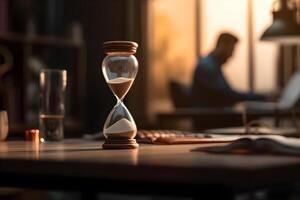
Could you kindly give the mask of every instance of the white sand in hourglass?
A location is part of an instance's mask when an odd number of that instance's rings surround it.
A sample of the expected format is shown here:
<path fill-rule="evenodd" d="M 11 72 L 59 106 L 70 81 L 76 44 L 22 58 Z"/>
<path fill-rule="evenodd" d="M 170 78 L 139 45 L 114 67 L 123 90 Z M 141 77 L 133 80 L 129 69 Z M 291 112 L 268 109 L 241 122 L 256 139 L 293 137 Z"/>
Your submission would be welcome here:
<path fill-rule="evenodd" d="M 132 138 L 135 136 L 136 126 L 136 125 L 132 123 L 128 120 L 126 118 L 122 118 L 122 119 L 116 122 L 110 126 L 108 128 L 104 129 L 104 134 L 105 134 L 110 138 Z"/>
<path fill-rule="evenodd" d="M 119 78 L 112 79 L 107 81 L 107 82 L 109 86 L 117 97 L 120 99 L 127 93 L 130 88 L 132 84 L 134 79 L 133 78 L 117 77 Z"/>

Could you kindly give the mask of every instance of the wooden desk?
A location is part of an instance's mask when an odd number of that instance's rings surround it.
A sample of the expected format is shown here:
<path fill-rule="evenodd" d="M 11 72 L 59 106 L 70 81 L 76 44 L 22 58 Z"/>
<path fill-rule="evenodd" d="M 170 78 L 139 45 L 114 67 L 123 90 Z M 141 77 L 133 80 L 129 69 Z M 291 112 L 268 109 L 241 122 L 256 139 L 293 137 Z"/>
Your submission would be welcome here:
<path fill-rule="evenodd" d="M 50 144 L 37 144 L 29 142 L 0 142 L 0 185 L 5 186 L 56 189 L 69 189 L 82 191 L 115 192 L 154 194 L 190 195 L 197 192 L 198 196 L 224 195 L 224 192 L 256 189 L 295 182 L 300 180 L 300 157 L 264 156 L 216 155 L 189 151 L 200 145 L 176 145 L 170 146 L 142 145 L 136 150 L 100 150 L 102 142 L 88 142 L 80 140 L 70 140 L 60 144 L 56 143 Z"/>

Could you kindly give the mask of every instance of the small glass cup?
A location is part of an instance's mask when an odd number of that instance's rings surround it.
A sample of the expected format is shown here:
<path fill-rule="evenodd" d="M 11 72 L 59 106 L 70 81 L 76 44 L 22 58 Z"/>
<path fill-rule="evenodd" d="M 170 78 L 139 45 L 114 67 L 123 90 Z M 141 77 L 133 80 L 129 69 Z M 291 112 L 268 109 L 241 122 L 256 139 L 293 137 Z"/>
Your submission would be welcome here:
<path fill-rule="evenodd" d="M 59 141 L 63 140 L 64 136 L 63 124 L 65 112 L 65 93 L 67 82 L 67 70 L 49 69 L 45 69 L 40 71 L 40 106 L 39 117 L 40 139 L 41 142 L 55 141 Z"/>

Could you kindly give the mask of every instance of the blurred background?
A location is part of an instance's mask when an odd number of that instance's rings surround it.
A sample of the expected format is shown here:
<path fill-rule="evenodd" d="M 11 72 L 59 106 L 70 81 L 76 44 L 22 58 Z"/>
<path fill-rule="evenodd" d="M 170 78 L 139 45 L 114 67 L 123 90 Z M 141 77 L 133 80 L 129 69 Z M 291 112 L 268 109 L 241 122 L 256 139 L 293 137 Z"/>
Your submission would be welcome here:
<path fill-rule="evenodd" d="M 233 57 L 225 64 L 231 66 L 225 68 L 225 75 L 233 88 L 248 92 L 269 92 L 283 88 L 293 72 L 300 68 L 300 45 L 278 44 L 270 42 L 261 42 L 260 37 L 266 28 L 272 24 L 272 14 L 273 0 L 140 0 L 88 0 L 0 0 L 0 53 L 1 77 L 0 88 L 2 100 L 2 109 L 8 110 L 11 133 L 22 133 L 24 129 L 38 127 L 39 89 L 38 85 L 39 71 L 44 68 L 62 68 L 68 70 L 67 111 L 65 126 L 69 136 L 77 136 L 83 133 L 94 133 L 100 131 L 109 112 L 116 102 L 104 80 L 101 69 L 101 63 L 104 56 L 102 48 L 102 42 L 110 40 L 130 40 L 138 42 L 139 46 L 136 56 L 139 61 L 139 71 L 133 86 L 126 97 L 125 102 L 140 129 L 166 127 L 157 119 L 157 114 L 169 112 L 171 116 L 176 108 L 170 89 L 170 83 L 175 81 L 187 87 L 191 85 L 194 71 L 198 57 L 206 56 L 214 46 L 217 37 L 220 33 L 225 31 L 233 33 L 239 37 L 239 42 Z M 175 128 L 183 129 L 190 125 L 177 123 Z M 298 6 L 300 1 L 294 1 Z"/>

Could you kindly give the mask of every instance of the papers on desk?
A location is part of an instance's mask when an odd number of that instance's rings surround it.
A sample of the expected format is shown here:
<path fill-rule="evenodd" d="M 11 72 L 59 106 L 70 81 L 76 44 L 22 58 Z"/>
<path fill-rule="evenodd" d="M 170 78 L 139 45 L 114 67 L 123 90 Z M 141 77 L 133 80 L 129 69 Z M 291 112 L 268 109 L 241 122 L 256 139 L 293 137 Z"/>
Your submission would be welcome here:
<path fill-rule="evenodd" d="M 289 137 L 299 137 L 299 130 L 295 129 L 297 128 L 287 127 L 280 128 L 278 127 L 268 127 L 261 126 L 257 127 L 249 127 L 248 129 L 248 133 L 246 133 L 246 128 L 244 127 L 231 127 L 225 128 L 211 129 L 204 131 L 205 133 L 210 134 L 214 134 L 233 135 L 243 135 L 247 134 L 256 135 L 279 135 Z"/>
<path fill-rule="evenodd" d="M 157 138 L 154 142 L 153 140 L 153 144 L 171 145 L 180 144 L 198 144 L 217 143 L 228 143 L 236 140 L 240 137 L 236 136 L 227 136 L 217 137 L 212 136 L 211 138 L 200 138 L 178 137 L 161 138 Z"/>
<path fill-rule="evenodd" d="M 198 151 L 211 153 L 224 154 L 266 154 L 285 155 L 289 155 L 300 156 L 300 139 L 292 138 L 288 138 L 281 136 L 246 136 L 248 137 L 243 137 L 234 141 L 229 144 L 221 146 L 217 146 L 201 147 L 191 150 L 194 151 Z"/>

